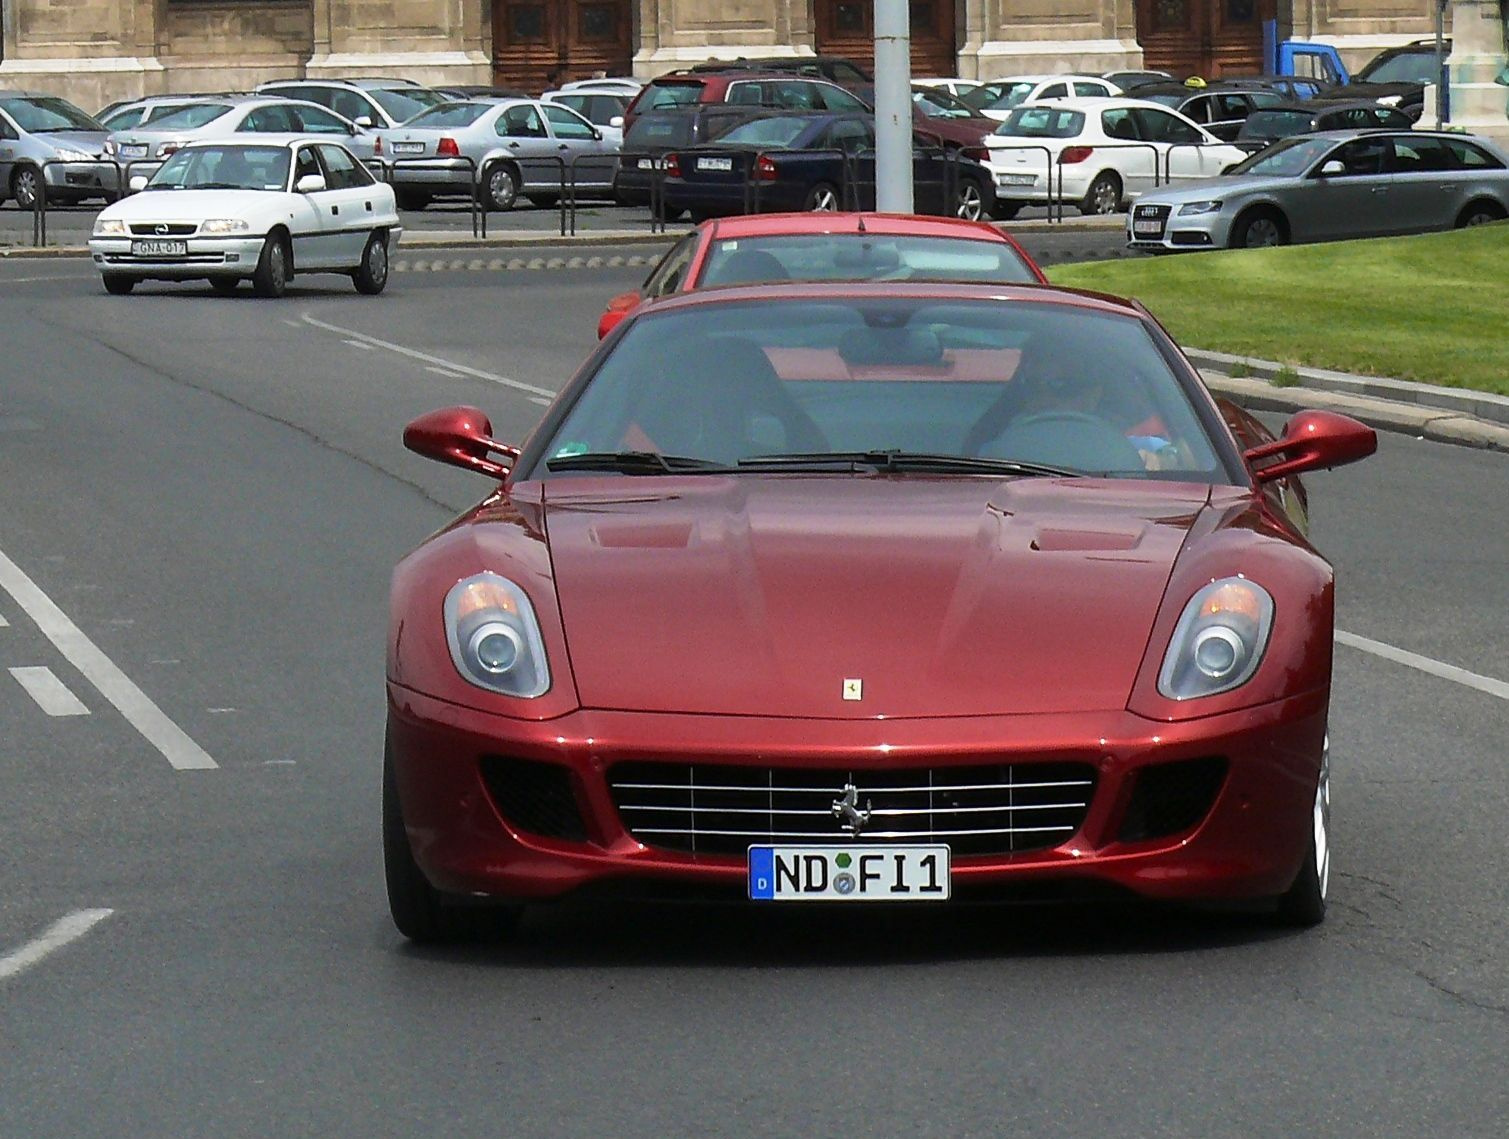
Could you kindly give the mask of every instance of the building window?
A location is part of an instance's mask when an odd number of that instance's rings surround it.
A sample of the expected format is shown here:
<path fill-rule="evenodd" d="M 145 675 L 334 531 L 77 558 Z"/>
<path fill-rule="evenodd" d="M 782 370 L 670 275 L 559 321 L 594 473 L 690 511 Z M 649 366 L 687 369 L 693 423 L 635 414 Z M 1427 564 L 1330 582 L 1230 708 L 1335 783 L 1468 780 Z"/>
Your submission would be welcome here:
<path fill-rule="evenodd" d="M 1155 0 L 1153 7 L 1153 27 L 1158 30 L 1182 29 L 1188 26 L 1188 14 L 1186 0 Z"/>
<path fill-rule="evenodd" d="M 1250 23 L 1255 19 L 1255 5 L 1254 0 L 1226 0 L 1226 9 L 1225 22 L 1229 24 Z"/>
<path fill-rule="evenodd" d="M 582 4 L 579 11 L 580 38 L 585 41 L 614 41 L 618 40 L 619 8 L 617 4 L 603 3 Z"/>
<path fill-rule="evenodd" d="M 842 2 L 836 5 L 835 18 L 835 30 L 840 34 L 856 34 L 863 33 L 866 28 L 865 14 L 866 4 L 849 2 Z"/>
<path fill-rule="evenodd" d="M 508 22 L 511 40 L 516 42 L 525 41 L 537 41 L 545 39 L 545 14 L 543 5 L 511 5 L 508 10 Z"/>

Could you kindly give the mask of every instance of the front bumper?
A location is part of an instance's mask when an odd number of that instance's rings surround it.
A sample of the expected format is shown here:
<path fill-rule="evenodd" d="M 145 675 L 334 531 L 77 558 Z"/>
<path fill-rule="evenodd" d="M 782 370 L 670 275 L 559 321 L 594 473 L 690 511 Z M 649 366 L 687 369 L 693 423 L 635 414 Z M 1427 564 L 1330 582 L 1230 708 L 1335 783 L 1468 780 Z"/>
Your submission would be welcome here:
<path fill-rule="evenodd" d="M 265 234 L 210 236 L 190 236 L 184 239 L 188 252 L 174 255 L 139 255 L 132 252 L 133 240 L 129 237 L 93 237 L 88 241 L 93 262 L 100 271 L 125 273 L 142 279 L 187 280 L 215 277 L 249 278 L 255 272 L 265 240 Z"/>
<path fill-rule="evenodd" d="M 692 853 L 639 841 L 621 818 L 609 779 L 615 764 L 649 761 L 848 771 L 862 788 L 867 774 L 975 765 L 1080 762 L 1094 766 L 1095 786 L 1081 825 L 1053 846 L 1007 854 L 955 854 L 952 877 L 957 895 L 1108 888 L 1156 900 L 1241 900 L 1276 896 L 1290 885 L 1308 848 L 1314 794 L 1324 745 L 1328 697 L 1325 691 L 1184 724 L 1161 724 L 1123 712 L 886 721 L 838 721 L 581 711 L 542 724 L 512 720 L 437 700 L 389 683 L 390 752 L 408 834 L 417 862 L 436 888 L 450 894 L 525 900 L 558 898 L 591 886 L 700 886 L 743 897 L 747 870 L 742 855 Z M 1161 765 L 1214 757 L 1224 760 L 1224 777 L 1193 821 L 1174 831 L 1143 838 L 1129 824 L 1143 779 Z M 527 829 L 501 808 L 498 787 L 483 775 L 483 758 L 504 756 L 560 776 L 549 818 L 570 818 L 550 836 Z M 847 841 L 835 821 L 832 841 Z"/>
<path fill-rule="evenodd" d="M 1137 203 L 1128 212 L 1125 231 L 1129 248 L 1156 251 L 1189 251 L 1224 248 L 1227 243 L 1231 220 L 1221 212 L 1181 215 L 1176 207 Z"/>
<path fill-rule="evenodd" d="M 86 197 L 106 195 L 113 196 L 121 191 L 118 168 L 109 161 L 94 162 L 85 160 L 52 160 L 42 168 L 48 192 L 51 196 L 65 198 L 82 196 Z"/>

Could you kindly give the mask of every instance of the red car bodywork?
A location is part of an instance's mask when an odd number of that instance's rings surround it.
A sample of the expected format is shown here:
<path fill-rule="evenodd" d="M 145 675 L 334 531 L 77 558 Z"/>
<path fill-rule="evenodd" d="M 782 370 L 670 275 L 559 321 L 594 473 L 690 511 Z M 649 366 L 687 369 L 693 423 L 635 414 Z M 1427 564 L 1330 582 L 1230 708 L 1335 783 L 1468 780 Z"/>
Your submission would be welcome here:
<path fill-rule="evenodd" d="M 959 239 L 965 238 L 1002 243 L 1011 247 L 1023 265 L 1041 284 L 1049 282 L 1033 258 L 1007 233 L 988 222 L 915 215 L 815 212 L 811 213 L 770 214 L 708 219 L 696 228 L 698 247 L 676 291 L 683 292 L 699 288 L 707 255 L 714 241 L 742 238 L 855 232 L 862 222 L 865 232 L 877 235 L 930 236 Z M 631 311 L 645 300 L 643 289 L 621 293 L 611 298 L 598 322 L 598 339 L 604 338 Z"/>
<path fill-rule="evenodd" d="M 556 898 L 591 884 L 695 883 L 743 895 L 747 872 L 743 853 L 685 851 L 636 837 L 614 798 L 615 771 L 625 764 L 703 764 L 760 770 L 847 772 L 860 787 L 893 772 L 1073 764 L 1094 786 L 1073 835 L 1029 849 L 954 855 L 956 889 L 1104 888 L 1154 899 L 1257 899 L 1283 894 L 1305 861 L 1327 726 L 1332 647 L 1333 574 L 1282 504 L 1303 492 L 1281 474 L 1346 462 L 1371 452 L 1373 433 L 1341 416 L 1304 412 L 1278 441 L 1250 415 L 1208 404 L 1238 432 L 1223 442 L 1248 468 L 1240 486 L 1164 480 L 672 475 L 502 481 L 495 493 L 406 558 L 394 572 L 387 668 L 390 761 L 412 855 L 429 883 L 443 893 L 520 900 Z M 537 700 L 496 696 L 465 683 L 451 661 L 439 613 L 454 583 L 485 568 L 514 580 L 533 598 L 555 684 Z M 1275 630 L 1252 680 L 1226 693 L 1181 703 L 1159 695 L 1157 672 L 1183 608 L 1201 586 L 1234 574 L 1261 581 L 1274 600 Z M 476 469 L 491 445 L 484 419 L 452 416 L 465 430 L 438 430 L 415 449 Z M 1063 303 L 1137 313 L 1162 340 L 1167 335 L 1134 303 L 1052 290 Z M 654 310 L 760 295 L 761 289 L 733 288 L 655 302 Z M 525 802 L 495 776 L 498 765 L 542 779 Z M 974 297 L 1042 300 L 1035 287 L 970 289 Z M 1169 808 L 1192 797 L 1180 780 L 1206 783 L 1190 814 Z M 863 677 L 863 701 L 844 700 L 840 679 Z M 782 290 L 821 298 L 843 290 L 795 285 Z M 1199 399 L 1212 400 L 1168 340 Z"/>

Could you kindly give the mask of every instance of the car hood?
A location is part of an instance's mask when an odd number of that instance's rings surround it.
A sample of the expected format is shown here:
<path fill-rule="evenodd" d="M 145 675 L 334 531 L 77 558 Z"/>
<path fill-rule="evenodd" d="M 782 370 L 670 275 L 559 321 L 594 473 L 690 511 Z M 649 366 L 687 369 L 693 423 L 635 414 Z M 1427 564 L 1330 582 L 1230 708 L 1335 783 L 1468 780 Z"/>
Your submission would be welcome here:
<path fill-rule="evenodd" d="M 104 152 L 104 142 L 108 136 L 107 132 L 87 130 L 68 130 L 42 133 L 32 136 L 44 140 L 54 148 L 70 148 L 101 156 Z"/>
<path fill-rule="evenodd" d="M 626 482 L 622 479 L 551 480 L 545 484 L 546 527 L 571 666 L 583 706 L 604 709 L 858 719 L 1046 712 L 1125 708 L 1174 562 L 1210 491 L 1199 485 L 1080 479 L 983 480 L 910 477 L 658 477 Z M 844 699 L 844 685 L 861 681 L 861 699 Z"/>
<path fill-rule="evenodd" d="M 182 221 L 203 218 L 240 216 L 250 211 L 280 204 L 285 194 L 272 191 L 214 189 L 208 190 L 151 190 L 139 192 L 106 207 L 99 217 L 135 222 L 154 221 Z"/>
<path fill-rule="evenodd" d="M 1226 176 L 1215 179 L 1202 181 L 1193 186 L 1180 189 L 1158 190 L 1146 192 L 1137 199 L 1134 207 L 1160 204 L 1176 206 L 1191 202 L 1219 199 L 1228 200 L 1234 197 L 1280 190 L 1294 186 L 1300 180 L 1296 177 L 1252 176 Z"/>
<path fill-rule="evenodd" d="M 1424 85 L 1412 82 L 1358 82 L 1354 82 L 1321 92 L 1315 98 L 1325 101 L 1344 99 L 1376 101 L 1386 97 L 1397 97 L 1400 102 L 1420 102 L 1423 98 Z"/>

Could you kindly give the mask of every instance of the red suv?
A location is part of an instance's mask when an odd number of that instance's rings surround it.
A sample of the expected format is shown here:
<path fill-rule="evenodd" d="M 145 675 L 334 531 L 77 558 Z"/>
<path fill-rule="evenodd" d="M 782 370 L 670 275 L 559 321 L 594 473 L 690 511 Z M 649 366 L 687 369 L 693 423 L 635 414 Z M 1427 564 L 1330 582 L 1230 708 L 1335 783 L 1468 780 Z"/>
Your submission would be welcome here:
<path fill-rule="evenodd" d="M 851 112 L 869 112 L 872 107 L 852 92 L 826 80 L 780 72 L 761 72 L 744 69 L 720 72 L 678 71 L 654 79 L 645 85 L 623 114 L 626 133 L 640 113 L 683 106 L 721 103 L 788 110 Z"/>

